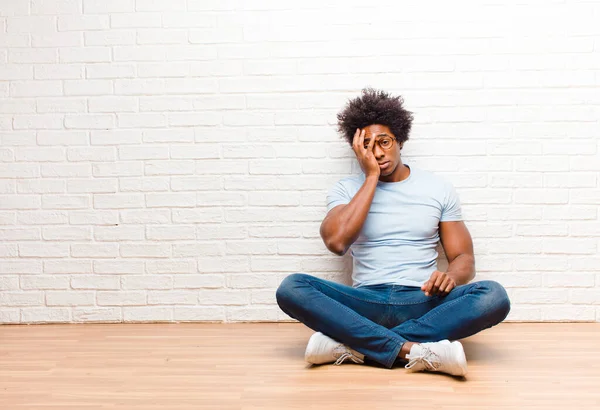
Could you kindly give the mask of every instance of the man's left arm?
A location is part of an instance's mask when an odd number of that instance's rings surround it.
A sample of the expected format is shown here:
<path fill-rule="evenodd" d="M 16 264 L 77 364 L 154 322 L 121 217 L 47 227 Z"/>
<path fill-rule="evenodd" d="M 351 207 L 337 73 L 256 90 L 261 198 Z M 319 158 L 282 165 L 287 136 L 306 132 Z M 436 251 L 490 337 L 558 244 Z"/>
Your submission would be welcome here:
<path fill-rule="evenodd" d="M 475 276 L 475 269 L 473 245 L 471 236 L 466 226 L 463 221 L 450 221 L 446 222 L 440 222 L 439 228 L 440 239 L 449 263 L 447 272 L 435 271 L 430 278 L 421 288 L 428 296 L 438 294 L 444 295 L 449 293 L 454 287 L 465 284 L 472 280 Z"/>

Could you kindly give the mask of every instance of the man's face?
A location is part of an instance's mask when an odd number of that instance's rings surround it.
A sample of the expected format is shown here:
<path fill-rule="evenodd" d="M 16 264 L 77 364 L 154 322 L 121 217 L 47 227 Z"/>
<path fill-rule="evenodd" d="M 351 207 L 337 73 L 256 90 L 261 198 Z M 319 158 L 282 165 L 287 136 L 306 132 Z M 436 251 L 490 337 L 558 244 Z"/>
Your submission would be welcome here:
<path fill-rule="evenodd" d="M 376 139 L 373 148 L 374 155 L 380 165 L 381 177 L 385 177 L 391 175 L 396 169 L 400 163 L 400 151 L 402 147 L 396 140 L 395 137 L 387 126 L 378 124 L 375 124 L 364 127 L 365 132 L 364 143 L 366 147 L 371 139 Z"/>

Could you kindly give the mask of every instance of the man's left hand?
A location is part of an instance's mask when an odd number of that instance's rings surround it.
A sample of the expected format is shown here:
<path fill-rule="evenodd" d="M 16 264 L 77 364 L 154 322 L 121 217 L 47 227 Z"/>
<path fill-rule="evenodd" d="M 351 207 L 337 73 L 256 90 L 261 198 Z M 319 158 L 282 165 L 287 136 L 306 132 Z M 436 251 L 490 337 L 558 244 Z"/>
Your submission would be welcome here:
<path fill-rule="evenodd" d="M 425 282 L 421 288 L 421 290 L 425 292 L 426 296 L 432 296 L 437 295 L 444 296 L 448 294 L 452 289 L 456 287 L 456 282 L 445 272 L 438 271 L 434 271 L 429 280 Z"/>

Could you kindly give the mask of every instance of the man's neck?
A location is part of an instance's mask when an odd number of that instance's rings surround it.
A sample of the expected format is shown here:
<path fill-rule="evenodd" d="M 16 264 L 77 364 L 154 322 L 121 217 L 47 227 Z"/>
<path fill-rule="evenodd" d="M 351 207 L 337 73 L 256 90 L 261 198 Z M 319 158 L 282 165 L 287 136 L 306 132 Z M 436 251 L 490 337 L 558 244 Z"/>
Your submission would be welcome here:
<path fill-rule="evenodd" d="M 399 182 L 404 180 L 408 178 L 411 172 L 409 167 L 400 162 L 392 174 L 378 178 L 382 182 Z"/>

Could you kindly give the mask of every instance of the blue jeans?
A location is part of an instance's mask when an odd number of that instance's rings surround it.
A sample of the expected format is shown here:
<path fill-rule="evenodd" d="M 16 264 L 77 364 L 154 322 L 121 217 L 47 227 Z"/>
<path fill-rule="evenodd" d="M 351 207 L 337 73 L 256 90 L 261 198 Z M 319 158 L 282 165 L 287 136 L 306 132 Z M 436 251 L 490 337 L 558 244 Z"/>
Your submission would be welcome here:
<path fill-rule="evenodd" d="M 470 336 L 499 323 L 506 318 L 510 310 L 510 301 L 504 288 L 495 281 L 482 281 L 456 287 L 446 296 L 427 296 L 417 287 L 383 284 L 356 288 L 325 280 L 301 273 L 295 273 L 285 278 L 276 292 L 276 298 L 279 306 L 286 314 L 316 331 L 321 332 L 363 354 L 368 358 L 388 368 L 393 366 L 404 342 L 433 342 L 445 339 L 455 340 Z"/>

